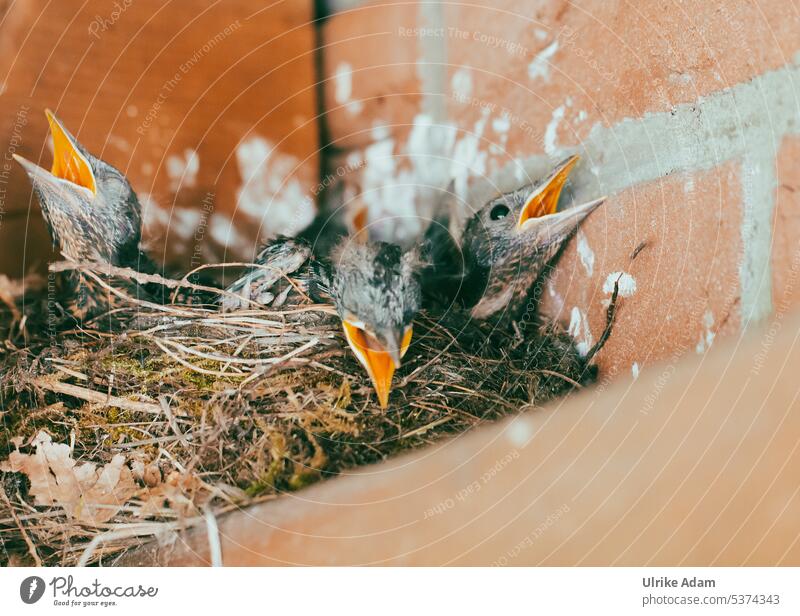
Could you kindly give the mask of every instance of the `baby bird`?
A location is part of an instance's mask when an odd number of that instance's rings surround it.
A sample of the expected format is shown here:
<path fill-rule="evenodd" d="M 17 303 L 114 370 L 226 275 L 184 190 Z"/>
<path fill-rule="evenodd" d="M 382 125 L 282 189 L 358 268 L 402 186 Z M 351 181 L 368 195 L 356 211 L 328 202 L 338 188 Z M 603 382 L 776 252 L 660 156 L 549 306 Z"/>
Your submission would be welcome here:
<path fill-rule="evenodd" d="M 381 408 L 387 408 L 394 371 L 399 367 L 411 341 L 414 318 L 421 305 L 420 273 L 422 265 L 417 250 L 404 251 L 396 245 L 380 242 L 359 241 L 353 238 L 345 238 L 325 257 L 314 257 L 310 242 L 295 238 L 279 238 L 266 246 L 254 261 L 260 267 L 252 269 L 229 287 L 223 301 L 223 310 L 244 309 L 250 301 L 280 305 L 296 288 L 286 280 L 287 276 L 315 301 L 333 303 L 341 322 L 347 343 L 368 374 L 374 386 Z"/>
<path fill-rule="evenodd" d="M 463 234 L 461 246 L 464 266 L 460 292 L 462 301 L 469 307 L 473 318 L 485 319 L 517 316 L 522 308 L 532 287 L 562 246 L 583 220 L 603 202 L 604 197 L 557 213 L 557 206 L 562 189 L 570 172 L 578 160 L 579 156 L 573 156 L 558 164 L 548 176 L 534 184 L 500 196 L 488 202 L 468 221 Z"/>
<path fill-rule="evenodd" d="M 141 207 L 131 185 L 122 173 L 107 163 L 93 156 L 75 139 L 48 109 L 46 113 L 54 143 L 54 158 L 51 170 L 46 170 L 18 155 L 13 156 L 27 173 L 40 202 L 42 212 L 54 244 L 67 260 L 78 262 L 89 261 L 139 269 L 153 269 L 150 260 L 139 249 L 141 234 Z M 89 318 L 108 308 L 108 300 L 103 291 L 92 288 L 85 277 L 76 272 L 68 272 L 57 281 L 68 311 L 79 320 Z"/>
<path fill-rule="evenodd" d="M 422 262 L 416 250 L 404 251 L 397 245 L 381 242 L 365 242 L 347 241 L 332 252 L 328 283 L 331 297 L 341 320 L 347 342 L 372 380 L 381 408 L 387 408 L 393 375 L 410 345 L 413 331 L 413 321 L 421 305 L 422 295 L 420 277 Z"/>

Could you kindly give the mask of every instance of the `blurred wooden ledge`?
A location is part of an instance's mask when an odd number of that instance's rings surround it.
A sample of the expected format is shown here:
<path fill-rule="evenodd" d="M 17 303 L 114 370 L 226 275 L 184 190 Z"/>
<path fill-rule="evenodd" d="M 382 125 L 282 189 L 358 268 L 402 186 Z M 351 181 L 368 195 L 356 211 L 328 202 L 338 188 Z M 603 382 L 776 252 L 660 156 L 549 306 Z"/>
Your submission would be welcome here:
<path fill-rule="evenodd" d="M 234 565 L 800 565 L 800 415 L 798 409 L 800 350 L 800 317 L 778 317 L 740 340 L 728 339 L 705 355 L 650 367 L 636 381 L 624 380 L 592 389 L 543 410 L 484 427 L 436 447 L 401 457 L 218 519 L 223 563 Z M 204 528 L 179 534 L 169 545 L 148 544 L 124 557 L 120 565 L 209 565 L 209 538 Z"/>

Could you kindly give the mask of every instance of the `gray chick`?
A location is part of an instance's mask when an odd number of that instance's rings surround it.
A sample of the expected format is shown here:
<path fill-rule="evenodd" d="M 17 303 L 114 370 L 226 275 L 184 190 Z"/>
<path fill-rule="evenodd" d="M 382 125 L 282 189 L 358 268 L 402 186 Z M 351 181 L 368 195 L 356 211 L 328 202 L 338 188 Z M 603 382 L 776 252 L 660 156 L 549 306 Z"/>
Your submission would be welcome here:
<path fill-rule="evenodd" d="M 149 258 L 140 251 L 141 227 L 141 207 L 131 185 L 123 174 L 111 165 L 89 153 L 50 111 L 46 110 L 54 145 L 54 159 L 50 172 L 16 154 L 14 158 L 27 172 L 38 197 L 53 243 L 67 260 L 78 262 L 88 261 L 138 269 L 142 271 L 155 269 Z M 66 273 L 58 279 L 61 298 L 70 313 L 81 319 L 90 317 L 108 308 L 108 298 L 102 290 L 93 288 L 83 276 L 73 273 Z"/>
<path fill-rule="evenodd" d="M 259 254 L 255 262 L 258 267 L 249 271 L 226 290 L 237 297 L 223 298 L 223 310 L 243 309 L 252 301 L 276 305 L 284 302 L 295 287 L 285 282 L 288 275 L 313 301 L 333 303 L 349 346 L 369 375 L 382 408 L 387 408 L 394 371 L 399 367 L 411 341 L 414 318 L 421 305 L 420 272 L 423 264 L 416 250 L 405 251 L 393 244 L 344 239 L 324 258 L 313 256 L 310 242 L 296 238 L 278 238 L 267 245 Z"/>
<path fill-rule="evenodd" d="M 502 195 L 488 202 L 468 221 L 463 234 L 459 259 L 463 259 L 463 275 L 460 285 L 461 300 L 471 309 L 471 315 L 478 320 L 517 316 L 524 304 L 532 287 L 562 246 L 584 219 L 604 202 L 604 197 L 557 213 L 557 206 L 562 189 L 571 170 L 578 161 L 578 156 L 573 156 L 558 164 L 548 176 L 536 183 Z"/>

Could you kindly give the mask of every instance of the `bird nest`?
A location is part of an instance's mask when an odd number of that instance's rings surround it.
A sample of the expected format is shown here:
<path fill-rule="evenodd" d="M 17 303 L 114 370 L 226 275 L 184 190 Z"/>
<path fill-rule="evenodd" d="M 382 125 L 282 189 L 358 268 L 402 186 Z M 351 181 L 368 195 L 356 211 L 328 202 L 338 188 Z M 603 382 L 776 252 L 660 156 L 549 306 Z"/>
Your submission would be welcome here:
<path fill-rule="evenodd" d="M 24 307 L 20 302 L 21 287 L 6 280 L 0 287 L 2 338 L 0 389 L 3 429 L 0 435 L 0 559 L 5 564 L 111 564 L 126 551 L 148 540 L 170 541 L 180 529 L 205 523 L 213 516 L 307 486 L 351 468 L 370 464 L 463 432 L 479 424 L 541 405 L 591 381 L 595 372 L 577 352 L 570 337 L 556 326 L 530 318 L 500 329 L 471 321 L 455 310 L 419 315 L 411 348 L 396 376 L 388 410 L 380 409 L 367 376 L 343 340 L 340 323 L 331 307 L 304 301 L 291 305 L 224 313 L 211 306 L 174 303 L 154 304 L 131 298 L 116 281 L 144 276 L 128 270 L 94 271 L 84 265 L 82 273 L 99 283 L 118 306 L 113 313 L 77 327 L 55 328 L 33 307 L 46 305 L 46 284 L 35 301 L 28 282 Z M 172 290 L 196 285 L 149 276 Z"/>

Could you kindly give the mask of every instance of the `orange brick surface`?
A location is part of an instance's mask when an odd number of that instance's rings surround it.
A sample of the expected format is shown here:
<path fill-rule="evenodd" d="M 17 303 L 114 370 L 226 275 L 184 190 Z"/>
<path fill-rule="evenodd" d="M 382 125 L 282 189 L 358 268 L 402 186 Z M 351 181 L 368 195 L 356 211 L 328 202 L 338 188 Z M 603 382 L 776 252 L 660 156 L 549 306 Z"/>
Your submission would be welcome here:
<path fill-rule="evenodd" d="M 544 311 L 569 325 L 571 333 L 586 349 L 596 342 L 604 329 L 607 307 L 614 281 L 619 281 L 620 295 L 618 316 L 613 334 L 598 357 L 604 373 L 637 375 L 642 368 L 661 359 L 708 350 L 717 336 L 737 332 L 739 325 L 739 264 L 742 249 L 740 180 L 737 165 L 730 163 L 710 171 L 680 174 L 629 189 L 613 197 L 590 217 L 564 252 L 545 294 Z"/>
<path fill-rule="evenodd" d="M 268 7 L 251 0 L 234 0 L 212 4 L 147 0 L 75 3 L 24 0 L 10 4 L 0 27 L 0 79 L 4 112 L 0 121 L 0 140 L 22 155 L 49 165 L 43 109 L 49 106 L 91 151 L 125 171 L 145 202 L 158 205 L 148 213 L 150 245 L 157 254 L 182 252 L 211 260 L 252 252 L 259 230 L 265 235 L 299 230 L 312 215 L 310 202 L 303 202 L 318 177 L 316 106 L 314 91 L 312 9 L 310 0 L 274 3 Z M 14 167 L 6 179 L 6 211 L 28 208 L 30 187 L 21 170 Z M 274 148 L 265 167 L 280 180 L 273 186 L 258 163 Z M 14 139 L 19 109 L 27 112 L 27 123 Z M 225 233 L 225 222 L 234 217 L 234 233 Z M 296 208 L 283 207 L 283 201 L 292 199 Z M 249 207 L 242 209 L 241 189 Z"/>

